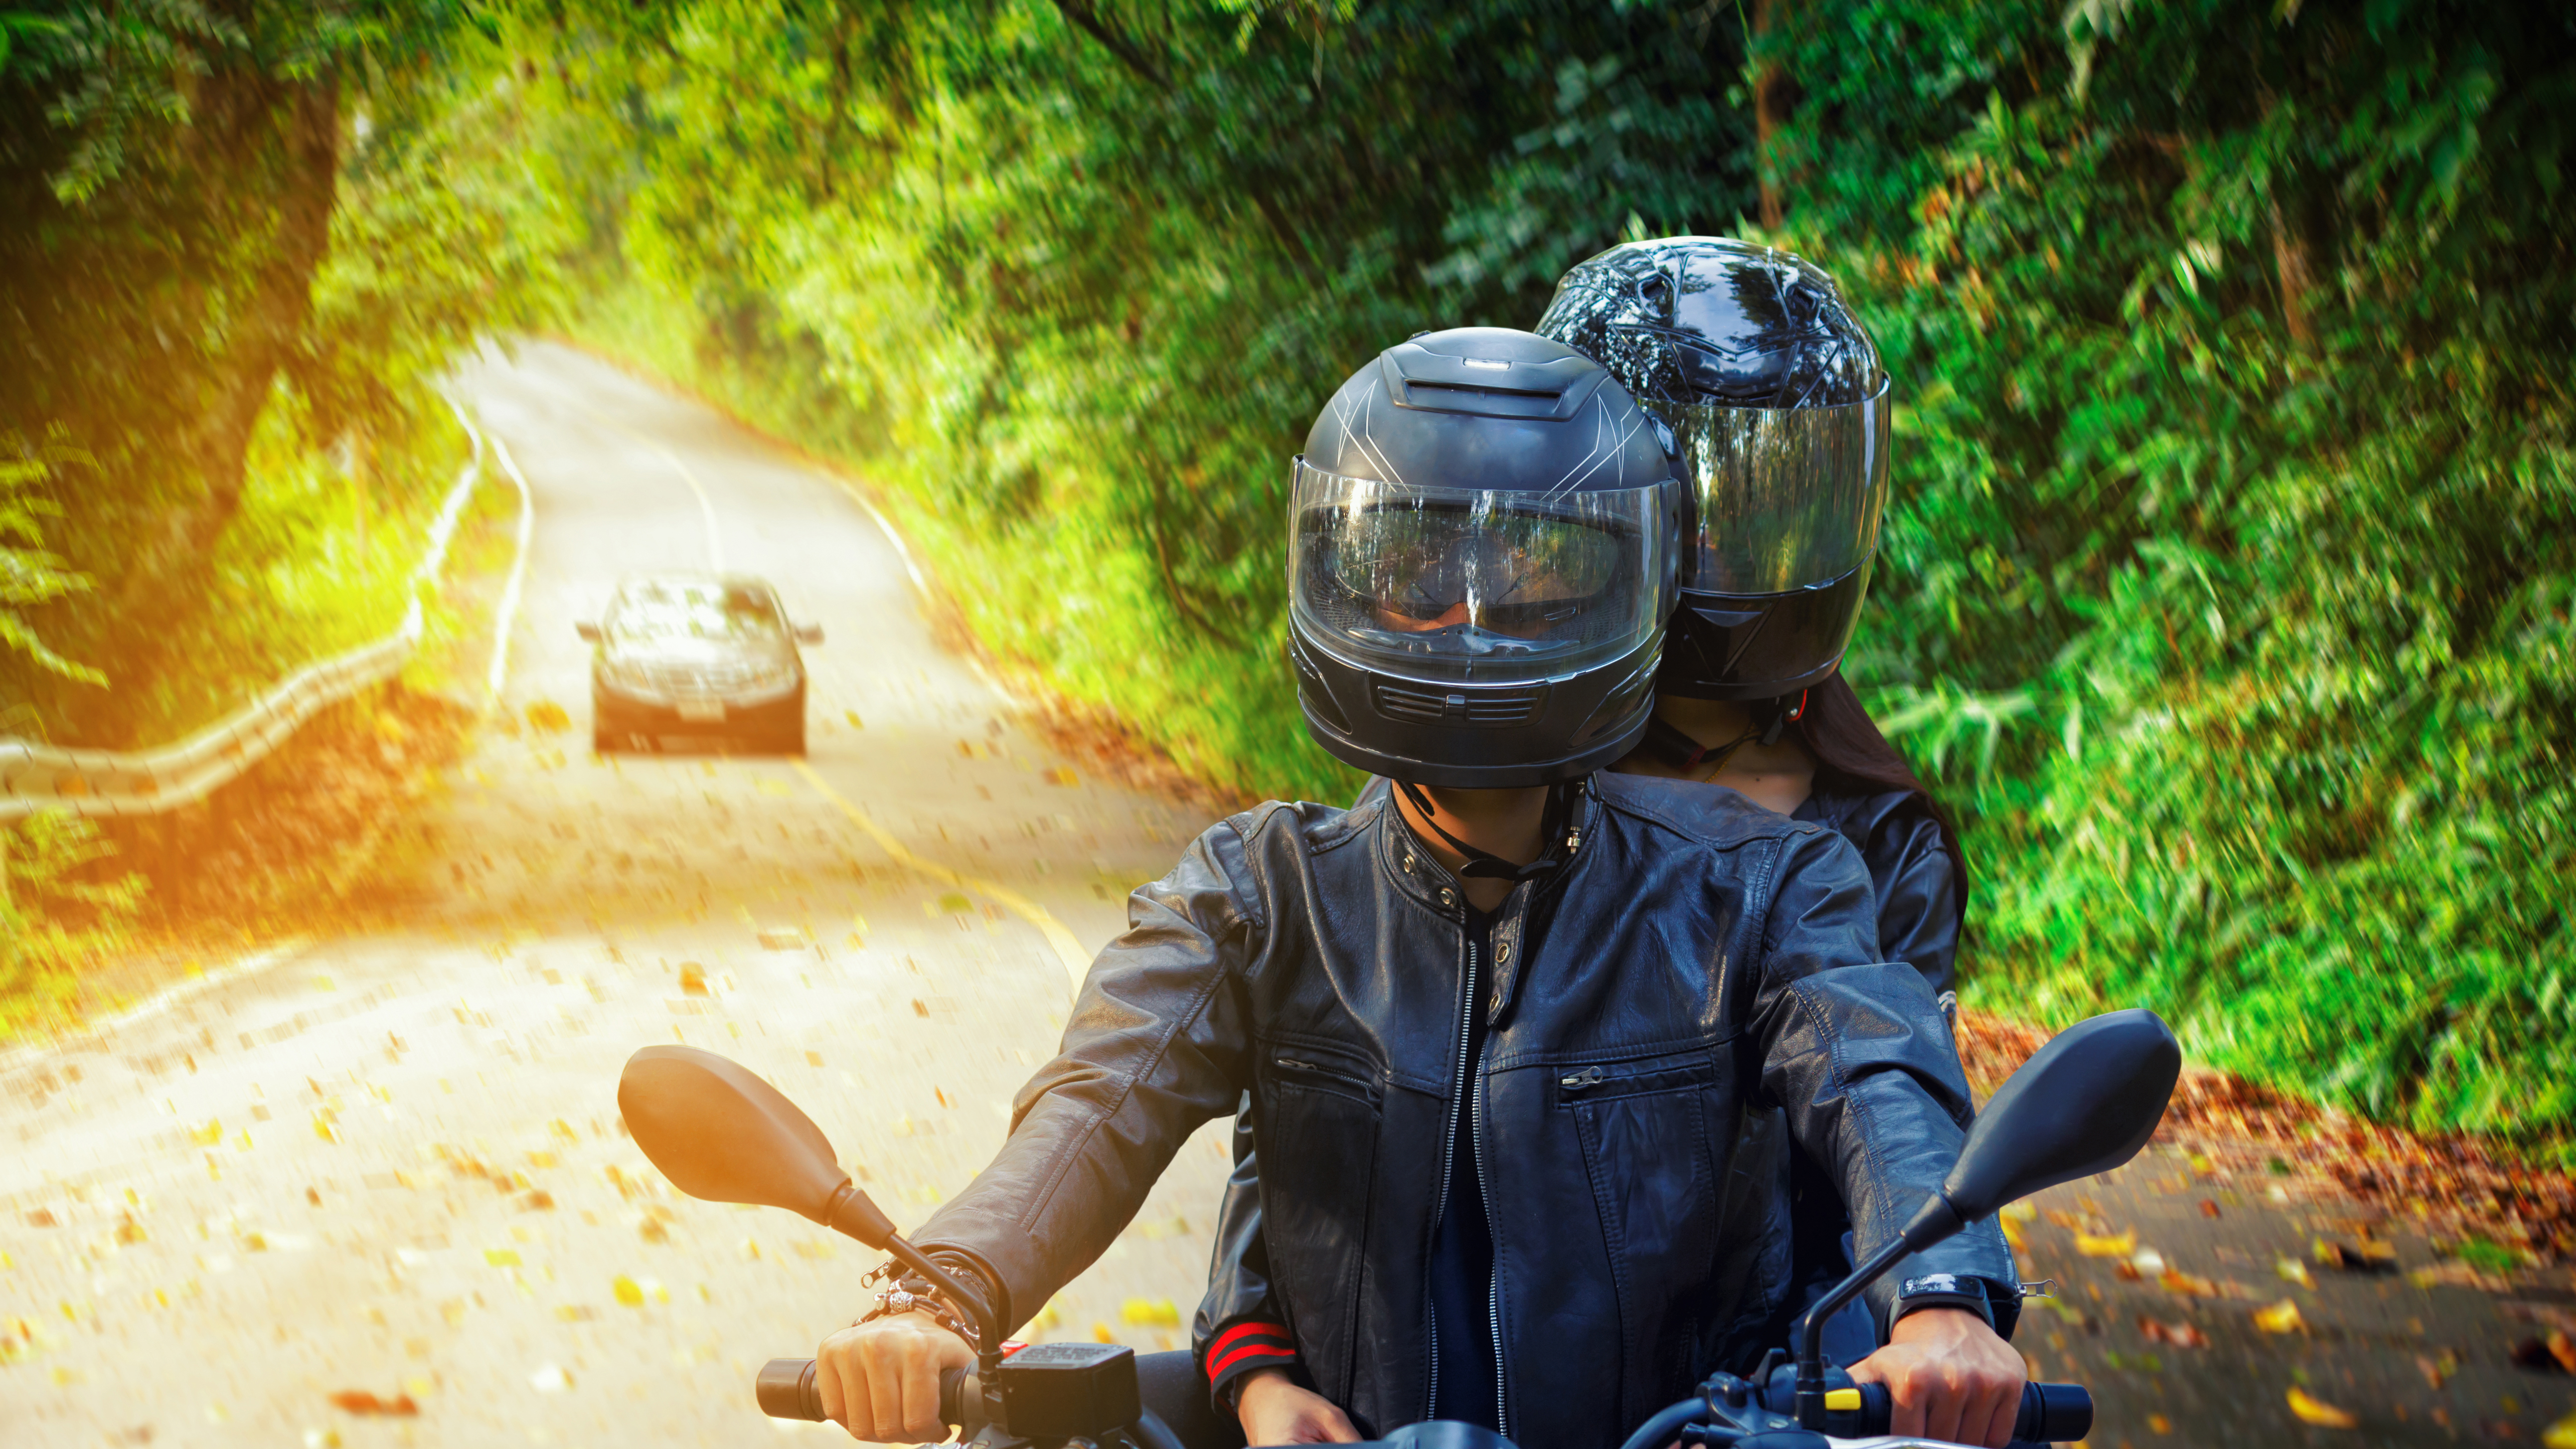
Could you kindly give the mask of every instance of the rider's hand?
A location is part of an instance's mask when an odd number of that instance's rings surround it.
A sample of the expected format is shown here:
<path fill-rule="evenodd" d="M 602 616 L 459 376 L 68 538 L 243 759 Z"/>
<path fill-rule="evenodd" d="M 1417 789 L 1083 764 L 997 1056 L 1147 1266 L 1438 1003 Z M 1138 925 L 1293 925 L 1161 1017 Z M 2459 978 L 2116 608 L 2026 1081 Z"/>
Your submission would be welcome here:
<path fill-rule="evenodd" d="M 925 1314 L 896 1313 L 834 1333 L 818 1350 L 815 1380 L 826 1417 L 842 1425 L 855 1438 L 869 1442 L 916 1444 L 944 1440 L 949 1434 L 939 1415 L 940 1378 L 945 1369 L 974 1367 L 975 1354 L 963 1340 Z"/>
<path fill-rule="evenodd" d="M 1886 1383 L 1894 1399 L 1891 1432 L 2001 1449 L 2011 1440 L 2027 1375 L 2023 1359 L 1975 1314 L 1956 1309 L 1925 1308 L 1897 1320 L 1889 1344 L 1849 1370 L 1854 1381 Z"/>
<path fill-rule="evenodd" d="M 1235 1404 L 1248 1446 L 1360 1442 L 1360 1436 L 1343 1412 L 1324 1397 L 1296 1385 L 1285 1371 L 1265 1368 L 1246 1375 Z"/>

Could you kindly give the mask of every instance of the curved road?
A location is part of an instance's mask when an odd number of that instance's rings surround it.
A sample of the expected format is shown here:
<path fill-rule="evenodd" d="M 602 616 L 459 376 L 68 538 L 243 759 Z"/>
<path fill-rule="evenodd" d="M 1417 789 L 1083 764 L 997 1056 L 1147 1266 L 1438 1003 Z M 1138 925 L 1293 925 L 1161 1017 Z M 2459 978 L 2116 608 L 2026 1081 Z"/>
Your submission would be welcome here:
<path fill-rule="evenodd" d="M 1124 924 L 1124 896 L 1206 823 L 1172 802 L 1082 777 L 1017 726 L 1012 701 L 932 640 L 897 546 L 853 497 L 725 421 L 565 348 L 537 344 L 469 370 L 462 390 L 533 489 L 535 529 L 503 696 L 517 718 L 549 701 L 571 714 L 570 733 L 486 731 L 441 810 L 403 935 L 330 943 L 249 971 L 77 1045 L 6 1069 L 14 1150 L 0 1170 L 1 1441 L 11 1445 L 720 1444 L 772 1436 L 748 1407 L 749 1375 L 769 1355 L 802 1354 L 865 1304 L 855 1278 L 876 1256 L 787 1212 L 730 1210 L 673 1197 L 616 1128 L 615 1075 L 636 1046 L 679 1040 L 731 1053 L 796 1097 L 898 1222 L 915 1223 L 999 1146 L 1011 1094 L 1057 1041 L 1070 973 Z M 574 633 L 624 571 L 717 563 L 773 579 L 793 615 L 827 634 L 811 649 L 810 759 L 589 755 L 587 650 Z M 1187 1339 L 1160 1311 L 1194 1307 L 1225 1160 L 1221 1122 L 1192 1142 L 1123 1239 L 1055 1304 L 1042 1336 L 1110 1334 L 1146 1350 Z M 417 1415 L 351 1413 L 332 1395 L 412 1398 Z"/>

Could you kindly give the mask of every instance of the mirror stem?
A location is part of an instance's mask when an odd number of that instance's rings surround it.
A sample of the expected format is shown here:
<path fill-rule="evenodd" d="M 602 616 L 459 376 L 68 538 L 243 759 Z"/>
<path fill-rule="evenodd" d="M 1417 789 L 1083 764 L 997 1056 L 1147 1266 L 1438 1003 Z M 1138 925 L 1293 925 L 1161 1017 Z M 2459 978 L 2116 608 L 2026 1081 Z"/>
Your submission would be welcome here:
<path fill-rule="evenodd" d="M 1912 1249 L 1901 1237 L 1890 1241 L 1809 1310 L 1799 1325 L 1799 1353 L 1795 1384 L 1796 1414 L 1801 1427 L 1821 1433 L 1825 1429 L 1827 1383 L 1824 1371 L 1822 1336 L 1825 1323 Z"/>
<path fill-rule="evenodd" d="M 1897 1237 L 1882 1247 L 1808 1311 L 1797 1328 L 1799 1348 L 1795 1384 L 1796 1412 L 1800 1427 L 1822 1433 L 1826 1424 L 1826 1383 L 1822 1337 L 1825 1323 L 1910 1252 L 1923 1250 L 1955 1234 L 1964 1224 L 1946 1197 L 1935 1191 Z"/>

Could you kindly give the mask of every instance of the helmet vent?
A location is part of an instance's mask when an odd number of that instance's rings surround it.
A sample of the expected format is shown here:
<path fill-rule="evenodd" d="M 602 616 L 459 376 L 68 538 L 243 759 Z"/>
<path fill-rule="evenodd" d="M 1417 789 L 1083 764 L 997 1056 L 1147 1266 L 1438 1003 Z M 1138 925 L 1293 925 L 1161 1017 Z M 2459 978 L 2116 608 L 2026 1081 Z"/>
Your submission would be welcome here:
<path fill-rule="evenodd" d="M 1448 691 L 1398 686 L 1381 679 L 1372 681 L 1372 701 L 1379 713 L 1387 718 L 1422 724 L 1447 724 L 1494 728 L 1523 726 L 1535 718 L 1547 692 L 1544 687 L 1509 690 Z"/>

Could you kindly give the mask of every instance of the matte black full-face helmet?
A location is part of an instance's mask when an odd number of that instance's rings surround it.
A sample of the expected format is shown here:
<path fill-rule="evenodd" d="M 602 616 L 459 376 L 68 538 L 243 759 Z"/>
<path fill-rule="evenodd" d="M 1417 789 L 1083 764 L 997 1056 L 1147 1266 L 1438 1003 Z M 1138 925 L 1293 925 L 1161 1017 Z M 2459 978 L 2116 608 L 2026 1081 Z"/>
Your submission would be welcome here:
<path fill-rule="evenodd" d="M 1574 779 L 1626 754 L 1646 727 L 1666 619 L 1673 605 L 1687 498 L 1677 477 L 1671 433 L 1595 362 L 1526 331 L 1465 328 L 1423 335 L 1383 352 L 1341 386 L 1316 422 L 1293 469 L 1289 561 L 1290 651 L 1308 732 L 1330 753 L 1353 766 L 1409 784 L 1467 788 L 1521 787 Z"/>
<path fill-rule="evenodd" d="M 1870 578 L 1887 490 L 1891 387 L 1873 345 L 1825 272 L 1789 253 L 1723 238 L 1679 237 L 1622 245 L 1577 265 L 1563 279 L 1537 331 L 1598 361 L 1677 434 L 1697 515 L 1686 550 L 1681 607 L 1674 614 L 1657 690 L 1683 697 L 1756 700 L 1792 696 L 1832 675 L 1849 643 Z"/>

